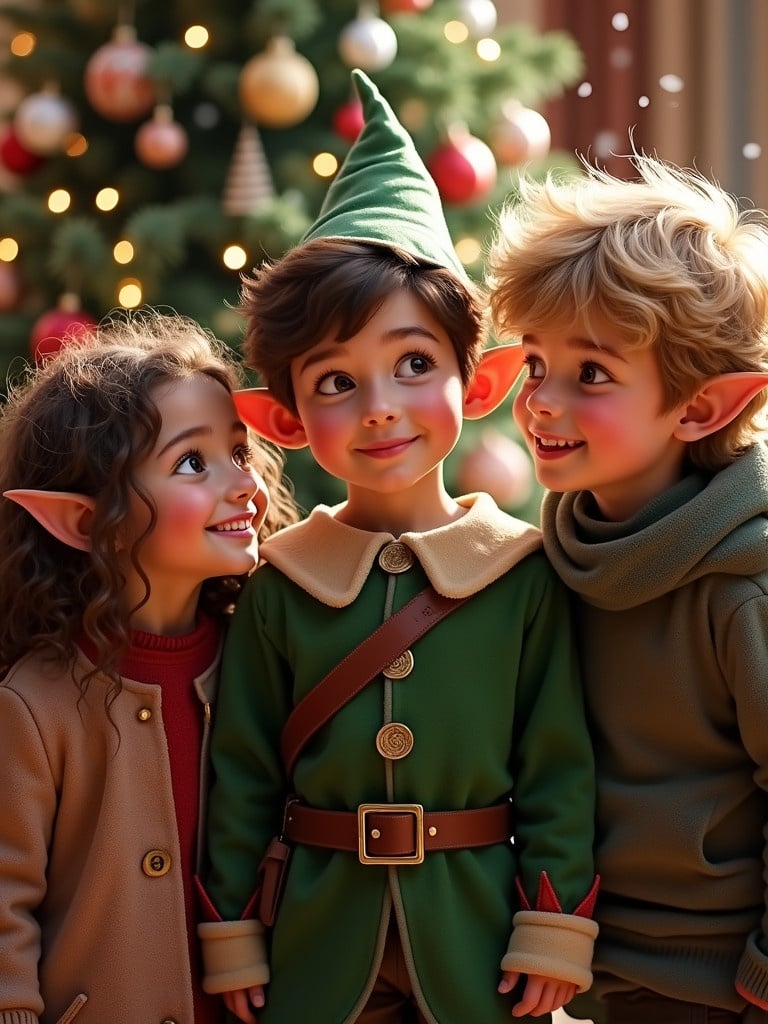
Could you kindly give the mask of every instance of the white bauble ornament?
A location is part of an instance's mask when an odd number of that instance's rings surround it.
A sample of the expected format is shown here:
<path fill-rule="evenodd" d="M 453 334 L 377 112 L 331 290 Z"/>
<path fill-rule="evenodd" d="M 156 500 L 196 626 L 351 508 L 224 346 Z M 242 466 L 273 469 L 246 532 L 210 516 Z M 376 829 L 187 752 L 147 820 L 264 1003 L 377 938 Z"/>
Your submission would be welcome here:
<path fill-rule="evenodd" d="M 52 88 L 28 96 L 20 103 L 14 117 L 14 132 L 21 145 L 31 153 L 41 156 L 48 156 L 62 151 L 68 138 L 77 128 L 78 120 L 75 106 Z"/>
<path fill-rule="evenodd" d="M 495 30 L 497 22 L 497 10 L 492 0 L 460 0 L 459 7 L 459 19 L 467 28 L 472 38 L 483 38 L 489 36 Z"/>
<path fill-rule="evenodd" d="M 503 104 L 500 116 L 491 127 L 489 134 L 490 145 L 499 163 L 509 166 L 516 166 L 532 161 L 541 160 L 548 154 L 551 143 L 550 128 L 545 118 L 538 112 L 525 106 L 517 100 L 509 100 Z"/>
<path fill-rule="evenodd" d="M 381 71 L 392 63 L 397 53 L 397 37 L 389 24 L 373 14 L 361 13 L 356 20 L 350 23 L 343 29 L 339 39 L 338 48 L 341 58 L 348 67 L 361 69 L 367 72 Z"/>

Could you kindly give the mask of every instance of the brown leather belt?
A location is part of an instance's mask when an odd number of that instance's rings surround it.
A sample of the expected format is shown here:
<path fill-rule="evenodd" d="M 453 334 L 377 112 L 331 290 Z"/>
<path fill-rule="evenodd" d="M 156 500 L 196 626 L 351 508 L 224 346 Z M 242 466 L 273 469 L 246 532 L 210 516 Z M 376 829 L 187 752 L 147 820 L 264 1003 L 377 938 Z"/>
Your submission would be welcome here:
<path fill-rule="evenodd" d="M 285 811 L 283 837 L 295 843 L 357 853 L 361 863 L 406 865 L 422 863 L 426 852 L 491 845 L 509 841 L 511 836 L 511 804 L 507 802 L 481 809 L 433 812 L 425 812 L 420 804 L 362 804 L 353 812 L 328 811 L 311 807 L 290 800 Z"/>

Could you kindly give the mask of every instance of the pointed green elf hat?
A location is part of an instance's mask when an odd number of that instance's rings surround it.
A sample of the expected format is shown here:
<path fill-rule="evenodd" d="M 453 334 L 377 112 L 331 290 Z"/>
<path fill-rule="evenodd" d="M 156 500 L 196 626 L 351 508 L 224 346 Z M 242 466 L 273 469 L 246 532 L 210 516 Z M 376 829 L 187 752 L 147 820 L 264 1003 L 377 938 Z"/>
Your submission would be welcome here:
<path fill-rule="evenodd" d="M 345 238 L 398 247 L 421 260 L 453 270 L 461 279 L 468 280 L 468 276 L 456 253 L 447 226 L 439 193 L 410 136 L 399 122 L 390 106 L 373 83 L 362 71 L 354 69 L 351 77 L 362 104 L 365 123 L 328 191 L 316 221 L 303 238 L 303 242 L 322 237 Z"/>

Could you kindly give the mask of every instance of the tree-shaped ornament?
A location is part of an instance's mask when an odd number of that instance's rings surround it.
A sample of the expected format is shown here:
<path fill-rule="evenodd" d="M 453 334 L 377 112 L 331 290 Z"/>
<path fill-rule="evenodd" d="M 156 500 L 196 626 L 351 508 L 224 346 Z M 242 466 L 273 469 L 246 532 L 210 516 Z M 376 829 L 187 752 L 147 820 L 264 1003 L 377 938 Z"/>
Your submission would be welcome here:
<path fill-rule="evenodd" d="M 274 187 L 271 174 L 257 129 L 252 124 L 243 124 L 240 131 L 226 179 L 222 207 L 226 214 L 233 217 L 246 216 L 274 197 Z"/>

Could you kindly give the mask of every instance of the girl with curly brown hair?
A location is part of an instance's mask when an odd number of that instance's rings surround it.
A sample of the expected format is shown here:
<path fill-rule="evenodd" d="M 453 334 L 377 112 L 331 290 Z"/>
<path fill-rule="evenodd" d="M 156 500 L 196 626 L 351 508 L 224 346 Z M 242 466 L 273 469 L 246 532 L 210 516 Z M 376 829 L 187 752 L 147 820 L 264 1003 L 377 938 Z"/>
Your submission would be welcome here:
<path fill-rule="evenodd" d="M 277 453 L 260 442 L 252 447 L 231 395 L 239 380 L 234 360 L 196 324 L 181 317 L 149 314 L 104 324 L 92 337 L 65 347 L 11 392 L 0 422 L 0 665 L 0 792 L 0 1020 L 25 1024 L 119 1020 L 211 1024 L 222 1020 L 220 1007 L 198 985 L 193 878 L 199 867 L 199 827 L 209 724 L 224 625 L 241 585 L 258 560 L 257 539 L 298 518 Z"/>

